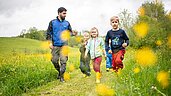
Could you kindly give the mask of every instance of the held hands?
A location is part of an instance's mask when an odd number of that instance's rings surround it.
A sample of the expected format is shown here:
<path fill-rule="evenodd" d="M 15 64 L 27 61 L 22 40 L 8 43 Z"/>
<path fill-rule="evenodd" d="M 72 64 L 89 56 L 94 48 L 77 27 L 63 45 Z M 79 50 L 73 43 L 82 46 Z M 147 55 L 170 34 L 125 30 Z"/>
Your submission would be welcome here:
<path fill-rule="evenodd" d="M 122 47 L 126 48 L 127 47 L 127 43 L 123 43 L 122 46 Z"/>

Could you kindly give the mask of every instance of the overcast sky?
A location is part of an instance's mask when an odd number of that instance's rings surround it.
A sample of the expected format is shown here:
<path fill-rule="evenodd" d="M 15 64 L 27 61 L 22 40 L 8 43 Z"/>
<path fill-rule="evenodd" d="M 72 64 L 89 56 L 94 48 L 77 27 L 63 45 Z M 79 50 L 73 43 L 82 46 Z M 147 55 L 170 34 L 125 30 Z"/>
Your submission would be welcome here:
<path fill-rule="evenodd" d="M 50 20 L 56 18 L 57 14 L 57 9 L 62 6 L 66 8 L 68 10 L 66 19 L 70 22 L 73 29 L 76 30 L 80 31 L 84 30 L 88 30 L 92 27 L 96 26 L 99 30 L 100 31 L 100 35 L 104 35 L 111 27 L 109 23 L 110 16 L 117 15 L 125 9 L 126 9 L 135 16 L 137 12 L 137 10 L 141 5 L 145 1 L 147 1 L 147 0 L 0 0 L 0 37 L 5 37 L 16 36 L 20 34 L 23 28 L 28 30 L 31 27 L 35 27 L 40 30 L 46 30 L 48 26 Z M 171 10 L 171 0 L 162 0 L 164 4 L 165 8 L 165 10 Z M 153 0 L 148 0 L 148 1 L 152 1 Z"/>

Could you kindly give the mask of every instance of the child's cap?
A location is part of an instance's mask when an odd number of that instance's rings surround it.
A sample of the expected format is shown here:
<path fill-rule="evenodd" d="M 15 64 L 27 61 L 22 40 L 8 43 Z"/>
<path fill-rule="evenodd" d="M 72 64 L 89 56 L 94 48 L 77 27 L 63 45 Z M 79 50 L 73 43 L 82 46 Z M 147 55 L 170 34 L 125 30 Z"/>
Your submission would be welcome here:
<path fill-rule="evenodd" d="M 119 22 L 119 20 L 118 16 L 115 16 L 111 17 L 110 21 L 114 21 L 112 20 L 117 21 Z"/>

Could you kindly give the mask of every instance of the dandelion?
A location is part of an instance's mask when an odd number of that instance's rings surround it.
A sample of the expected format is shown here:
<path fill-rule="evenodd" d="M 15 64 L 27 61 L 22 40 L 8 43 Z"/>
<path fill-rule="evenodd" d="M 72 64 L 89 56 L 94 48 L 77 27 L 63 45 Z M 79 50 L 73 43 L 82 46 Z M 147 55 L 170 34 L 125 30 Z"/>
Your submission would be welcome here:
<path fill-rule="evenodd" d="M 147 34 L 149 29 L 149 25 L 147 23 L 143 22 L 136 24 L 133 26 L 134 31 L 135 31 L 137 36 L 141 38 L 144 38 Z"/>
<path fill-rule="evenodd" d="M 144 66 L 149 66 L 154 65 L 157 60 L 157 58 L 154 52 L 149 48 L 146 47 L 138 50 L 137 51 L 135 55 L 136 61 L 136 62 L 141 65 Z"/>
<path fill-rule="evenodd" d="M 101 96 L 114 96 L 115 95 L 115 91 L 112 89 L 107 87 L 106 85 L 102 84 L 98 84 L 96 87 L 96 93 Z"/>
<path fill-rule="evenodd" d="M 68 30 L 64 30 L 66 31 L 63 31 L 61 35 L 61 39 L 65 41 L 68 40 L 69 40 L 70 36 L 70 31 Z"/>
<path fill-rule="evenodd" d="M 133 70 L 135 74 L 140 72 L 140 68 L 136 67 L 138 68 L 134 68 L 134 70 Z"/>
<path fill-rule="evenodd" d="M 66 81 L 70 80 L 70 74 L 66 72 L 64 74 L 64 80 Z"/>
<path fill-rule="evenodd" d="M 138 10 L 138 14 L 141 16 L 144 16 L 145 14 L 145 9 L 142 7 L 141 6 Z"/>
<path fill-rule="evenodd" d="M 44 57 L 48 60 L 51 60 L 52 59 L 52 55 L 49 53 L 45 54 L 44 53 Z"/>
<path fill-rule="evenodd" d="M 45 41 L 41 43 L 41 47 L 45 49 L 49 49 L 49 44 L 51 44 L 47 41 Z"/>
<path fill-rule="evenodd" d="M 168 37 L 168 43 L 170 49 L 171 47 L 171 33 Z"/>
<path fill-rule="evenodd" d="M 169 83 L 169 73 L 164 71 L 160 71 L 157 75 L 157 79 L 158 81 L 162 86 L 163 87 L 165 88 L 168 87 Z"/>
<path fill-rule="evenodd" d="M 76 38 L 75 36 L 76 42 L 80 43 L 81 41 L 81 37 L 80 36 L 76 36 Z"/>
<path fill-rule="evenodd" d="M 69 71 L 71 72 L 75 70 L 75 68 L 73 64 L 72 63 L 69 67 Z"/>
<path fill-rule="evenodd" d="M 162 41 L 161 40 L 157 40 L 156 43 L 157 46 L 161 46 L 162 45 Z"/>
<path fill-rule="evenodd" d="M 69 47 L 67 46 L 63 46 L 61 50 L 61 54 L 64 56 L 68 56 L 69 51 Z"/>

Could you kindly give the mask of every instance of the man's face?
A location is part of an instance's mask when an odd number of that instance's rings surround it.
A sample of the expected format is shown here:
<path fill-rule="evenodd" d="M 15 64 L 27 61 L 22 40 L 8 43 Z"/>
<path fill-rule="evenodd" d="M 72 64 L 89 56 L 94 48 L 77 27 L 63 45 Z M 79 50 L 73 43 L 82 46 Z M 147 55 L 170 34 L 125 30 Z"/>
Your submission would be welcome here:
<path fill-rule="evenodd" d="M 63 20 L 65 20 L 66 15 L 66 11 L 62 11 L 64 12 L 59 13 L 59 17 Z"/>
<path fill-rule="evenodd" d="M 120 23 L 116 20 L 112 20 L 111 23 L 111 27 L 112 25 L 113 29 L 117 29 L 119 24 Z"/>

